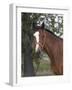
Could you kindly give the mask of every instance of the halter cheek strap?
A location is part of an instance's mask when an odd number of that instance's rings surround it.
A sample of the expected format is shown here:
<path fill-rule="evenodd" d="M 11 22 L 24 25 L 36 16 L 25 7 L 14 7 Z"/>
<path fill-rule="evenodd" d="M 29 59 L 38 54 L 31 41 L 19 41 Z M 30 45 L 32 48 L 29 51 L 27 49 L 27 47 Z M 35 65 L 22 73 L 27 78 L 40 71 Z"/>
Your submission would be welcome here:
<path fill-rule="evenodd" d="M 43 45 L 39 42 L 36 43 L 37 45 L 38 43 L 43 50 Z"/>

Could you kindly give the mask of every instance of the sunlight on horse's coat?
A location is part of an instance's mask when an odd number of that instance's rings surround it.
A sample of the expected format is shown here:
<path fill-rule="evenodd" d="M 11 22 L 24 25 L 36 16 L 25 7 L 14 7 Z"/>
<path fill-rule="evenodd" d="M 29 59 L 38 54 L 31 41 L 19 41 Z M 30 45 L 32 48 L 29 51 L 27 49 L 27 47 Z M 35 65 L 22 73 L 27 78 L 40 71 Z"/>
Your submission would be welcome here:
<path fill-rule="evenodd" d="M 36 45 L 35 50 L 37 53 L 39 46 L 39 31 L 38 31 L 34 33 L 34 37 L 36 38 Z"/>

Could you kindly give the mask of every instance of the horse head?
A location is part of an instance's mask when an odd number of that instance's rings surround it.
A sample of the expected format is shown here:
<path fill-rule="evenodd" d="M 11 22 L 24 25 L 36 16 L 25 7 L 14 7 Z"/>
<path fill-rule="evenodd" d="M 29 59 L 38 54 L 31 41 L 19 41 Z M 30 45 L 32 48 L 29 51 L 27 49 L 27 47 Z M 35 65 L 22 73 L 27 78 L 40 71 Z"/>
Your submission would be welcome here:
<path fill-rule="evenodd" d="M 32 24 L 34 25 L 34 32 L 33 36 L 34 36 L 33 44 L 33 48 L 35 48 L 35 52 L 40 52 L 42 50 L 43 46 L 44 32 L 43 34 L 44 30 L 44 24 L 43 22 L 41 26 L 40 26 L 36 24 Z"/>

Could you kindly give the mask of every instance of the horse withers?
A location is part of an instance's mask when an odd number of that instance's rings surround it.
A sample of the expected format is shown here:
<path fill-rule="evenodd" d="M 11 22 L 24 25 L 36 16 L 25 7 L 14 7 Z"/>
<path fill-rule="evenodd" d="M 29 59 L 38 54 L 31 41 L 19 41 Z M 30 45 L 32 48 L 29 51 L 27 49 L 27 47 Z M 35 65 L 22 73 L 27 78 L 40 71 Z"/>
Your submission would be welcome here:
<path fill-rule="evenodd" d="M 51 31 L 47 30 L 44 29 L 44 24 L 43 22 L 42 26 L 36 26 L 35 29 L 35 33 L 32 35 L 35 37 L 33 43 L 33 48 L 35 48 L 35 52 L 40 52 L 42 50 L 46 52 L 50 58 L 51 60 L 51 65 L 53 72 L 57 75 L 63 75 L 63 39 L 60 38 L 52 33 Z"/>

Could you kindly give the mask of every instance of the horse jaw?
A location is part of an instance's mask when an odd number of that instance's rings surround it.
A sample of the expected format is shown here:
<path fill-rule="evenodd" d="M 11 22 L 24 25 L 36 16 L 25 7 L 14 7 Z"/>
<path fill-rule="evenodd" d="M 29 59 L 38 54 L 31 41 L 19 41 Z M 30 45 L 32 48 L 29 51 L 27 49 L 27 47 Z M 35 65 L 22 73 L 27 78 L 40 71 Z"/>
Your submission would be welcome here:
<path fill-rule="evenodd" d="M 35 51 L 37 52 L 39 48 L 39 31 L 38 31 L 34 33 L 34 37 L 36 38 L 36 44 Z"/>

